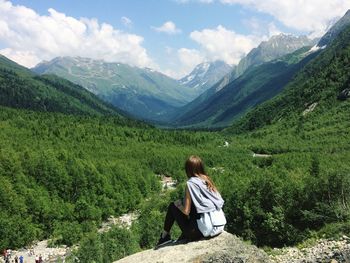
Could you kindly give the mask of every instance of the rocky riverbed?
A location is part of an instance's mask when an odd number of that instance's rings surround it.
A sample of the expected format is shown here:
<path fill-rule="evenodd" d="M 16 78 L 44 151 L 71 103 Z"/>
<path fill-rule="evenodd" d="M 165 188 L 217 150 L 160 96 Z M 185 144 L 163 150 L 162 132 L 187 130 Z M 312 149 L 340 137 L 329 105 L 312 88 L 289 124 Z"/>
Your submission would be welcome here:
<path fill-rule="evenodd" d="M 41 255 L 44 262 L 65 262 L 65 258 L 70 255 L 73 249 L 67 246 L 63 246 L 49 247 L 49 240 L 44 240 L 35 243 L 30 247 L 11 251 L 11 255 L 10 262 L 14 262 L 15 257 L 23 256 L 24 263 L 35 263 L 35 257 Z M 111 216 L 106 222 L 103 222 L 98 232 L 101 233 L 109 231 L 112 226 L 117 225 L 127 228 L 130 228 L 132 222 L 138 218 L 138 212 L 132 212 L 127 214 L 124 214 L 118 217 Z M 0 258 L 0 263 L 4 262 L 1 256 Z"/>
<path fill-rule="evenodd" d="M 34 263 L 35 261 L 35 257 L 38 256 L 42 255 L 41 256 L 44 262 L 55 262 L 60 261 L 64 262 L 66 257 L 71 253 L 71 249 L 70 248 L 66 246 L 54 247 L 49 247 L 48 244 L 48 240 L 45 240 L 38 242 L 31 247 L 29 248 L 25 248 L 17 250 L 13 250 L 11 251 L 11 255 L 10 262 L 14 262 L 15 256 L 19 257 L 23 255 L 24 263 Z M 0 262 L 3 262 L 3 259 L 1 259 Z"/>
<path fill-rule="evenodd" d="M 278 249 L 274 249 L 269 253 L 270 255 L 269 257 L 272 262 L 279 263 L 350 263 L 350 237 L 344 236 L 338 240 L 329 240 L 323 239 L 317 240 L 312 246 L 302 247 L 304 248 L 293 247 Z"/>
<path fill-rule="evenodd" d="M 99 228 L 98 232 L 101 233 L 109 231 L 112 226 L 117 225 L 129 229 L 134 221 L 139 217 L 139 213 L 136 211 L 137 212 L 132 212 L 124 214 L 118 217 L 112 217 L 114 216 L 109 217 L 107 221 L 102 223 L 101 227 Z"/>

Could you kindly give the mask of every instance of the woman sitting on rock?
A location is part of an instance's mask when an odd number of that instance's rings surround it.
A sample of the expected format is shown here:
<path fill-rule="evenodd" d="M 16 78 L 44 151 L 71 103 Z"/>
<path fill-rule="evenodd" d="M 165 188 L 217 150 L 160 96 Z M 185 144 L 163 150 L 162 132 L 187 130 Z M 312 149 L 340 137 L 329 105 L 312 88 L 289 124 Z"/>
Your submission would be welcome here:
<path fill-rule="evenodd" d="M 186 183 L 185 196 L 183 201 L 180 200 L 170 203 L 165 219 L 163 231 L 156 247 L 172 242 L 170 234 L 170 231 L 175 221 L 176 221 L 180 228 L 182 233 L 178 240 L 193 241 L 203 238 L 204 236 L 198 227 L 197 220 L 200 220 L 202 214 L 214 211 L 221 210 L 224 203 L 224 201 L 213 182 L 205 172 L 202 160 L 197 156 L 190 156 L 185 163 L 185 169 L 188 179 Z"/>

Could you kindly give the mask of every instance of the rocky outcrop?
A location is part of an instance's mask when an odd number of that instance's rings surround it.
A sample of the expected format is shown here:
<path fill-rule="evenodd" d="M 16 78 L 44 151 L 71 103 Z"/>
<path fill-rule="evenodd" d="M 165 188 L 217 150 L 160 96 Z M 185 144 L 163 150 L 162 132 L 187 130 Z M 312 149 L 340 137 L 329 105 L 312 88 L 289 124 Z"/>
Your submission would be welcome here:
<path fill-rule="evenodd" d="M 304 116 L 311 112 L 315 109 L 318 104 L 316 101 L 315 103 L 313 103 L 306 108 L 303 112 L 302 115 Z"/>
<path fill-rule="evenodd" d="M 338 100 L 345 100 L 349 98 L 350 98 L 350 88 L 348 88 L 343 90 L 339 93 L 338 98 Z"/>
<path fill-rule="evenodd" d="M 147 250 L 124 258 L 115 262 L 122 263 L 136 263 L 134 262 L 142 263 L 165 263 L 188 262 L 193 262 L 198 263 L 203 262 L 207 263 L 211 262 L 232 263 L 249 263 L 270 262 L 267 254 L 263 251 L 252 245 L 245 243 L 235 236 L 224 231 L 222 234 L 214 238 L 202 240 L 185 244 L 173 244 L 154 250 Z"/>
<path fill-rule="evenodd" d="M 301 247 L 289 247 L 272 249 L 267 255 L 263 250 L 259 249 L 255 246 L 246 243 L 235 236 L 226 232 L 221 233 L 218 237 L 185 244 L 173 244 L 154 250 L 147 250 L 124 258 L 115 262 L 122 263 L 174 263 L 181 262 L 204 263 L 257 263 L 261 262 L 282 263 L 350 263 L 350 237 L 344 236 L 338 240 L 330 240 L 320 239 L 307 246 Z"/>

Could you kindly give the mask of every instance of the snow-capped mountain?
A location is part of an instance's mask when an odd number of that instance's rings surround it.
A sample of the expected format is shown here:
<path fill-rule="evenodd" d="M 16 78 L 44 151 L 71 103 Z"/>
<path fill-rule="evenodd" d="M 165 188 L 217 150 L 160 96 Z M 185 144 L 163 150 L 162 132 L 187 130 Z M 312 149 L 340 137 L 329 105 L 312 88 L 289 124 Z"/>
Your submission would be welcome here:
<path fill-rule="evenodd" d="M 348 10 L 345 15 L 334 24 L 320 40 L 317 45 L 319 47 L 324 47 L 330 43 L 334 38 L 336 38 L 341 31 L 350 24 L 350 10 Z"/>
<path fill-rule="evenodd" d="M 180 84 L 188 87 L 195 90 L 200 94 L 207 90 L 220 80 L 227 74 L 233 70 L 233 67 L 227 64 L 223 61 L 218 60 L 213 62 L 205 62 L 200 64 L 196 66 L 190 74 L 179 80 Z"/>

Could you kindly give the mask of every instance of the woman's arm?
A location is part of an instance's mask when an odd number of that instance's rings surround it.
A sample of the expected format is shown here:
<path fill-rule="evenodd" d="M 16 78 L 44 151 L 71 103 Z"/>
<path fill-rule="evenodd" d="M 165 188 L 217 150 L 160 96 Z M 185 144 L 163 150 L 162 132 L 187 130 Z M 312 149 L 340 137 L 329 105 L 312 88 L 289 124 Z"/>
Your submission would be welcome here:
<path fill-rule="evenodd" d="M 185 196 L 184 205 L 181 204 L 181 202 L 175 202 L 175 204 L 182 213 L 186 215 L 189 215 L 191 210 L 191 197 L 187 185 L 185 191 Z"/>

